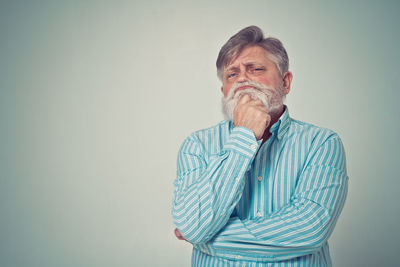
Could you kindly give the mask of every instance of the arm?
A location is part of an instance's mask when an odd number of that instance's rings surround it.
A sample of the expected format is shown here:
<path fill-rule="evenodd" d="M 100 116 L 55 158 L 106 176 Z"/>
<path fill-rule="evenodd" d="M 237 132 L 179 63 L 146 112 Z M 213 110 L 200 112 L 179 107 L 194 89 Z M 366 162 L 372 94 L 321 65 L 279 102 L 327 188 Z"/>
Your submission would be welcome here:
<path fill-rule="evenodd" d="M 289 259 L 312 253 L 320 249 L 325 243 L 332 232 L 342 208 L 346 197 L 348 177 L 346 173 L 345 158 L 343 147 L 339 138 L 335 135 L 324 142 L 312 156 L 300 176 L 294 193 L 289 204 L 278 211 L 265 218 L 254 220 L 241 220 L 237 217 L 231 217 L 225 226 L 206 246 L 207 252 L 217 256 L 232 257 L 239 253 L 243 258 L 248 257 L 252 259 L 275 261 Z"/>
<path fill-rule="evenodd" d="M 232 132 L 220 153 L 206 161 L 206 157 L 204 149 L 199 139 L 194 134 L 185 140 L 180 150 L 178 157 L 178 164 L 177 177 L 174 183 L 175 187 L 172 211 L 174 222 L 178 229 L 186 240 L 192 243 L 197 244 L 204 243 L 209 240 L 227 223 L 233 210 L 241 196 L 244 185 L 244 175 L 247 169 L 254 157 L 258 148 L 258 144 L 251 130 L 241 127 L 235 127 Z"/>

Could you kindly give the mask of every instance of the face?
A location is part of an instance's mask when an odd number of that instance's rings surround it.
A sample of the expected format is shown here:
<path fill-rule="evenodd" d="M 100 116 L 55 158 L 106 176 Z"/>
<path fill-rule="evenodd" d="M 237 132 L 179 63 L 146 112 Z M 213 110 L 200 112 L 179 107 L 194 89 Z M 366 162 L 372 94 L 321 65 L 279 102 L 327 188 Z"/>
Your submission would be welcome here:
<path fill-rule="evenodd" d="M 290 72 L 286 72 L 283 76 L 281 76 L 274 61 L 269 58 L 269 53 L 264 49 L 258 46 L 252 46 L 244 49 L 229 65 L 224 68 L 223 75 L 223 85 L 221 89 L 225 97 L 226 97 L 235 84 L 249 81 L 253 81 L 278 90 L 283 90 L 283 94 L 285 95 L 289 93 L 292 76 Z M 239 91 L 248 88 L 250 86 L 239 86 L 234 90 Z"/>

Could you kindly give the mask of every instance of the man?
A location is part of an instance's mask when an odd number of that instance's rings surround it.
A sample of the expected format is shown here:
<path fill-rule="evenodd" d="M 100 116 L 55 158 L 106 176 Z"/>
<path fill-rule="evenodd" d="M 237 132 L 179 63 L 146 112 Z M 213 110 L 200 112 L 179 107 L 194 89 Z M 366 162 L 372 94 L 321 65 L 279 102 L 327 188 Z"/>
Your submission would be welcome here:
<path fill-rule="evenodd" d="M 274 38 L 265 38 L 258 27 L 252 26 L 239 31 L 221 48 L 217 61 L 217 73 L 222 82 L 223 110 L 227 119 L 213 127 L 195 132 L 186 139 L 180 148 L 172 211 L 176 236 L 193 244 L 192 266 L 330 266 L 331 262 L 327 240 L 332 232 L 345 201 L 347 190 L 347 176 L 344 150 L 340 139 L 334 132 L 292 119 L 289 115 L 288 108 L 283 104 L 285 96 L 289 93 L 293 75 L 288 69 L 288 56 L 281 42 Z"/>

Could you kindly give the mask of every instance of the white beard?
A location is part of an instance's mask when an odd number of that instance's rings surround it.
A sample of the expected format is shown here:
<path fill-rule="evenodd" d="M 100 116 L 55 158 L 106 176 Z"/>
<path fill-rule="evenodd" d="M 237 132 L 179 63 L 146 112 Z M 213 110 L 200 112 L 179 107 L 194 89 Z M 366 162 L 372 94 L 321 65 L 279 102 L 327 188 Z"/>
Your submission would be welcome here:
<path fill-rule="evenodd" d="M 233 85 L 226 97 L 224 95 L 222 98 L 222 109 L 225 119 L 233 121 L 234 110 L 238 102 L 242 95 L 247 94 L 254 100 L 261 100 L 267 109 L 271 117 L 276 116 L 283 104 L 285 98 L 285 94 L 283 92 L 283 87 L 276 89 L 266 85 L 252 81 L 237 83 Z M 242 86 L 246 86 L 247 85 L 255 87 L 241 90 L 235 93 L 236 89 Z"/>

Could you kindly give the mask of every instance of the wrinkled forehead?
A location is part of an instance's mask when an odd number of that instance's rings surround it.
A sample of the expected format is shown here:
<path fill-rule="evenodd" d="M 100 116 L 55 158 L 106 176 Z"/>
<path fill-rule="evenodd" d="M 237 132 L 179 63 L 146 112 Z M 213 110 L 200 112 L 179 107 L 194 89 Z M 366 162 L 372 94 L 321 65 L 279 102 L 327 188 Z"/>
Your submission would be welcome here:
<path fill-rule="evenodd" d="M 238 60 L 251 64 L 259 63 L 264 62 L 267 60 L 271 60 L 270 55 L 270 53 L 264 48 L 258 45 L 248 45 L 237 51 L 234 51 L 230 57 L 228 59 L 223 69 L 227 69 L 238 63 L 236 61 Z"/>

